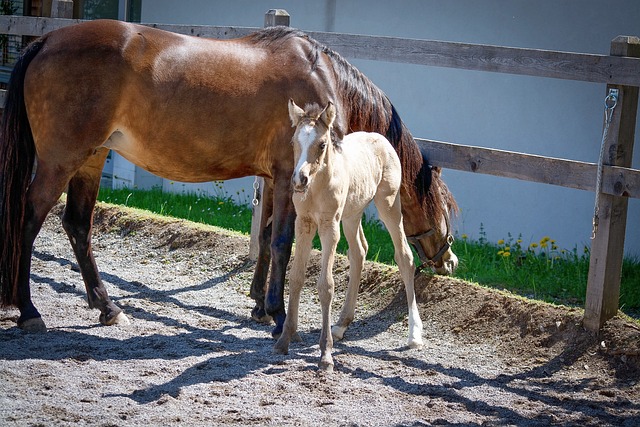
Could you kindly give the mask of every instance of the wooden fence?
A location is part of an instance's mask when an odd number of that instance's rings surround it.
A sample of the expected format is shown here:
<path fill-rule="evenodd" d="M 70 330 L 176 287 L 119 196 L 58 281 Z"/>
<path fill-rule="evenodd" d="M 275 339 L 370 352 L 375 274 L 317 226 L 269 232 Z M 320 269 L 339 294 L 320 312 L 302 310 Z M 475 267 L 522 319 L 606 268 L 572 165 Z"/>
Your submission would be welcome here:
<path fill-rule="evenodd" d="M 631 168 L 640 79 L 640 38 L 620 35 L 611 42 L 610 55 L 601 55 L 435 41 L 316 32 L 308 32 L 310 36 L 329 46 L 345 57 L 543 77 L 607 84 L 605 95 L 612 89 L 618 89 L 618 103 L 613 115 L 604 149 L 602 186 L 599 202 L 600 221 L 598 232 L 592 241 L 584 320 L 584 327 L 596 333 L 605 321 L 617 314 L 626 223 L 628 197 L 640 198 L 640 170 Z M 437 166 L 476 173 L 488 174 L 591 191 L 596 191 L 597 164 L 429 140 L 415 138 L 429 146 L 431 163 Z M 72 19 L 1 16 L 0 21 L 0 34 L 39 36 L 49 31 L 80 22 Z M 146 24 L 157 28 L 194 36 L 225 39 L 246 35 L 257 28 Z M 266 15 L 265 24 L 288 24 L 288 13 L 273 9 Z"/>

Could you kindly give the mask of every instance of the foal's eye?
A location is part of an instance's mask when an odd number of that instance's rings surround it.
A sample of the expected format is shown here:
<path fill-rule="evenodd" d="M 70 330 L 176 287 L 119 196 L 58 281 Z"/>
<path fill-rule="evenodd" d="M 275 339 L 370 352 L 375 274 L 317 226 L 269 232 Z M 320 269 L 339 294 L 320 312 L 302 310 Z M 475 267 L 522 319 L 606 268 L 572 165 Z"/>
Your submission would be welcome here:
<path fill-rule="evenodd" d="M 322 152 L 326 147 L 326 142 L 322 142 L 319 147 Z"/>

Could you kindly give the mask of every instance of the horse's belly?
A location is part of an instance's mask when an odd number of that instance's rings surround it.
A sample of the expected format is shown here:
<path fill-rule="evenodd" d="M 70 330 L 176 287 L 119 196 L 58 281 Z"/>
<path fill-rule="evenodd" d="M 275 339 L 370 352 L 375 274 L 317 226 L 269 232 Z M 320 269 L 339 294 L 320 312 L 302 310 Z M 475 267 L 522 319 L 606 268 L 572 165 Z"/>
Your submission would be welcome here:
<path fill-rule="evenodd" d="M 175 150 L 168 149 L 173 145 L 162 145 L 138 141 L 127 132 L 119 130 L 113 133 L 103 146 L 116 152 L 132 163 L 156 175 L 167 179 L 185 182 L 202 182 L 237 178 L 250 175 L 261 174 L 251 162 L 240 158 L 228 150 L 224 153 L 220 153 L 213 150 L 202 150 L 196 149 L 192 146 L 184 150 L 185 144 L 174 144 Z"/>

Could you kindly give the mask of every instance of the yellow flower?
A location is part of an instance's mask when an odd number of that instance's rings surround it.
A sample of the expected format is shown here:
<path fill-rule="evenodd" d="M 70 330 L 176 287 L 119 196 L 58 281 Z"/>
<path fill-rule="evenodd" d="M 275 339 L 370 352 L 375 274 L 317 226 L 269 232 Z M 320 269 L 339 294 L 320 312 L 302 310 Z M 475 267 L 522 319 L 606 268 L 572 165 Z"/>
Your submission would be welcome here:
<path fill-rule="evenodd" d="M 505 253 L 503 252 L 505 251 L 501 250 L 497 252 L 498 255 L 502 255 Z"/>
<path fill-rule="evenodd" d="M 509 252 L 511 248 L 508 246 L 507 245 L 504 249 L 505 252 Z"/>
<path fill-rule="evenodd" d="M 461 238 L 464 240 L 467 240 L 468 239 L 468 235 L 466 234 L 462 234 Z"/>
<path fill-rule="evenodd" d="M 498 245 L 502 245 L 506 242 L 502 239 L 501 239 L 500 240 L 499 239 L 497 243 Z"/>
<path fill-rule="evenodd" d="M 512 254 L 508 251 L 506 251 L 501 255 L 504 257 L 510 257 L 511 255 Z"/>
<path fill-rule="evenodd" d="M 546 243 L 550 241 L 551 240 L 550 237 L 546 236 L 544 237 L 540 240 L 540 244 Z"/>
<path fill-rule="evenodd" d="M 530 246 L 530 248 L 537 248 L 538 246 L 538 244 L 534 242 L 535 243 L 531 243 Z"/>

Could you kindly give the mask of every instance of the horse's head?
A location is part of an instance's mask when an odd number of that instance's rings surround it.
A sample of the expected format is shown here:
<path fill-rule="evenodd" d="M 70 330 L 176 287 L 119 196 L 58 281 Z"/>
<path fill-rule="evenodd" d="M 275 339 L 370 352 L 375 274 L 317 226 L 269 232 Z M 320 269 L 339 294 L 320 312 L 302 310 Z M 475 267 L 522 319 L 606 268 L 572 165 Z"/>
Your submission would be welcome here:
<path fill-rule="evenodd" d="M 330 101 L 324 109 L 315 104 L 310 104 L 303 109 L 290 99 L 288 104 L 289 114 L 292 126 L 296 128 L 292 139 L 295 166 L 292 178 L 293 191 L 300 192 L 306 191 L 314 176 L 324 163 L 328 148 L 332 142 L 332 126 L 336 116 L 336 108 Z"/>
<path fill-rule="evenodd" d="M 415 203 L 403 203 L 404 217 L 404 226 L 409 243 L 414 247 L 422 263 L 422 267 L 429 267 L 439 274 L 449 275 L 453 274 L 458 265 L 458 259 L 451 249 L 453 238 L 450 218 L 458 209 L 455 200 L 440 176 L 441 172 L 439 168 L 428 166 L 425 158 L 423 167 L 425 192 L 428 190 L 422 207 Z M 412 209 L 421 211 L 419 212 L 406 212 Z"/>

